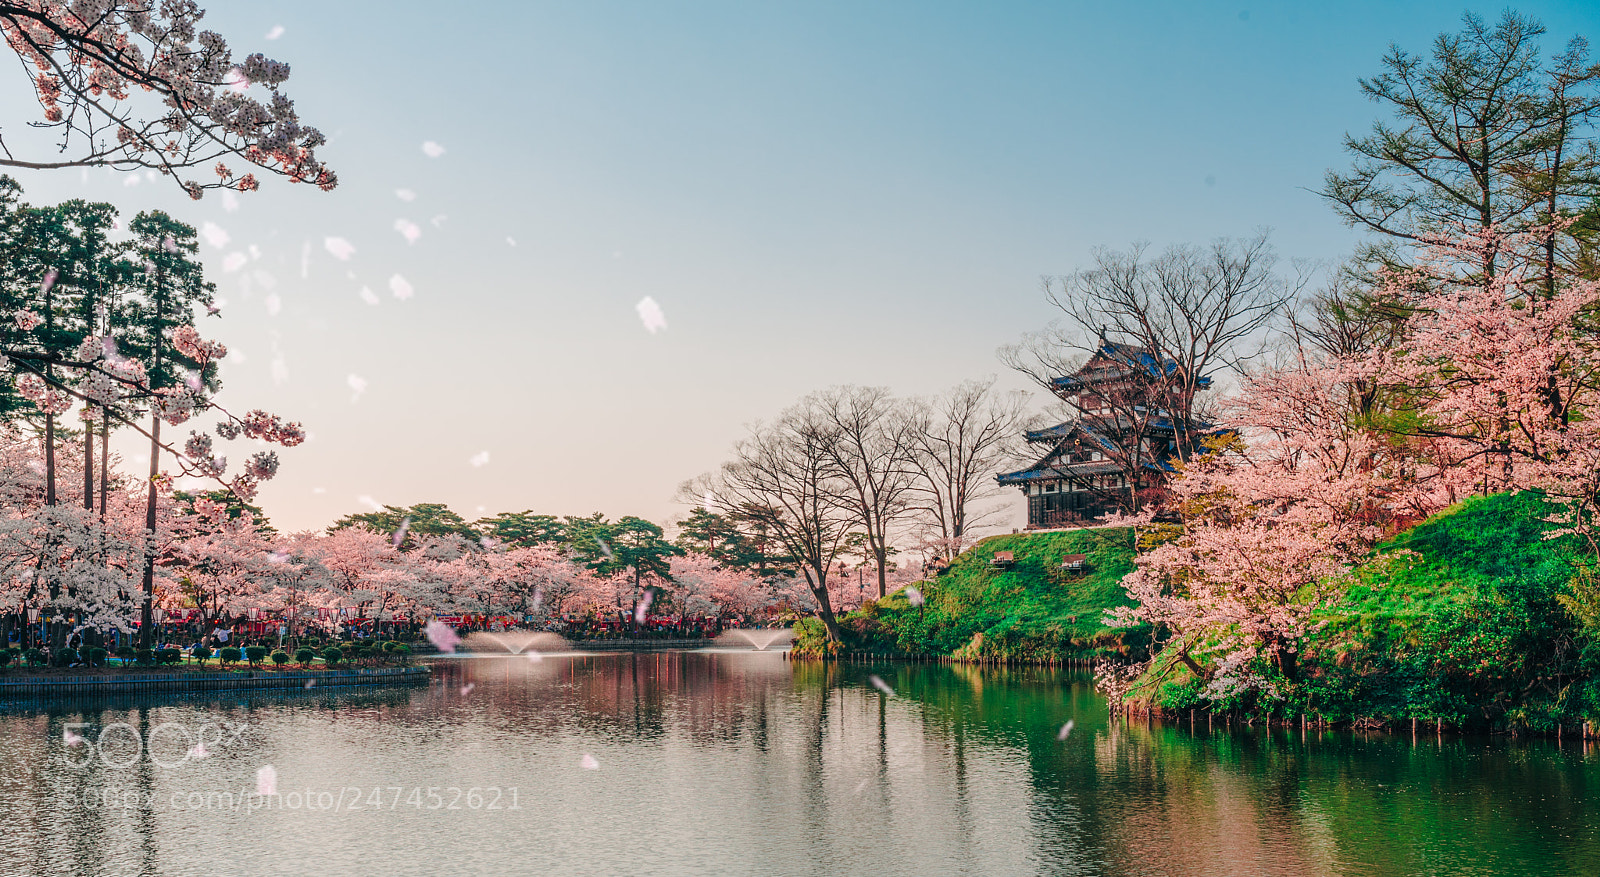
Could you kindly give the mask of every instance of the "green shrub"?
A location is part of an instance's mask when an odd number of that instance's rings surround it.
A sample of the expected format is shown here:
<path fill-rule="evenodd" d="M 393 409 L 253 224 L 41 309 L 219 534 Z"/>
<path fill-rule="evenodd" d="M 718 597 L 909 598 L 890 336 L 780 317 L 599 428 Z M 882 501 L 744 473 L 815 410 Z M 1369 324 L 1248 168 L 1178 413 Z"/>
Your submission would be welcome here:
<path fill-rule="evenodd" d="M 407 663 L 408 659 L 412 652 L 410 646 L 403 643 L 395 642 L 390 644 L 394 647 L 390 651 L 402 664 Z"/>
<path fill-rule="evenodd" d="M 302 668 L 308 669 L 316 656 L 315 652 L 311 648 L 303 647 L 296 651 L 294 657 L 295 661 L 301 664 Z"/>
<path fill-rule="evenodd" d="M 80 656 L 76 650 L 70 647 L 64 647 L 52 653 L 52 661 L 58 667 L 67 667 L 80 662 Z"/>
<path fill-rule="evenodd" d="M 281 667 L 286 664 L 291 660 L 289 655 L 283 649 L 279 649 L 272 652 L 270 656 L 275 665 Z"/>
<path fill-rule="evenodd" d="M 230 646 L 221 648 L 218 653 L 220 662 L 225 666 L 238 662 L 242 654 L 240 648 Z"/>
<path fill-rule="evenodd" d="M 164 648 L 157 652 L 157 660 L 163 664 L 179 664 L 182 660 L 182 653 L 180 649 L 174 648 Z"/>
<path fill-rule="evenodd" d="M 0 668 L 8 666 L 12 661 L 14 657 L 13 651 L 9 649 L 0 649 Z"/>
<path fill-rule="evenodd" d="M 322 657 L 325 664 L 330 667 L 337 665 L 343 659 L 344 655 L 343 651 L 337 647 L 330 646 L 324 649 Z"/>
<path fill-rule="evenodd" d="M 31 667 L 35 667 L 43 665 L 45 661 L 43 653 L 38 648 L 30 648 L 23 653 L 27 664 Z"/>
<path fill-rule="evenodd" d="M 125 645 L 119 647 L 115 650 L 115 654 L 125 663 L 133 661 L 137 651 L 131 646 Z"/>
<path fill-rule="evenodd" d="M 109 653 L 105 648 L 96 646 L 87 650 L 88 663 L 92 666 L 101 667 L 105 666 L 107 658 Z"/>
<path fill-rule="evenodd" d="M 252 645 L 245 647 L 244 651 L 246 659 L 252 667 L 257 667 L 266 658 L 270 651 L 267 647 L 258 645 Z"/>
<path fill-rule="evenodd" d="M 140 648 L 135 650 L 136 663 L 141 666 L 150 666 L 154 665 L 156 661 L 155 654 L 152 649 L 146 648 Z"/>
<path fill-rule="evenodd" d="M 206 661 L 213 656 L 214 652 L 211 648 L 202 644 L 197 644 L 192 651 L 192 655 L 198 662 L 203 669 Z"/>

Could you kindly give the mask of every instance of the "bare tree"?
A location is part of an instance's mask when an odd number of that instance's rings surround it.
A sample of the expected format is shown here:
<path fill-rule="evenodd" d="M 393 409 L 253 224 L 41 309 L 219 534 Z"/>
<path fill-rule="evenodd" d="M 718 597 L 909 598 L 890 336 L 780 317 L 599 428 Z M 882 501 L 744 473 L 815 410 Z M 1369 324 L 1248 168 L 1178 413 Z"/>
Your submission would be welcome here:
<path fill-rule="evenodd" d="M 914 451 L 911 461 L 918 475 L 915 484 L 920 514 L 937 543 L 940 559 L 948 560 L 963 550 L 971 532 L 988 514 L 975 511 L 974 505 L 995 495 L 1000 489 L 992 478 L 1004 462 L 1014 457 L 1027 419 L 1027 396 L 1019 391 L 1005 393 L 995 390 L 995 377 L 984 380 L 970 380 L 931 400 L 919 400 L 914 404 L 915 428 L 910 432 Z"/>
<path fill-rule="evenodd" d="M 833 443 L 826 449 L 830 458 L 839 502 L 849 510 L 865 539 L 865 546 L 878 569 L 878 597 L 886 594 L 889 531 L 910 512 L 915 472 L 912 465 L 913 443 L 916 424 L 906 406 L 894 398 L 888 389 L 879 387 L 842 386 L 817 393 L 802 402 L 802 406 L 814 410 L 827 429 Z"/>
<path fill-rule="evenodd" d="M 749 436 L 735 444 L 732 458 L 717 472 L 684 484 L 679 494 L 716 512 L 733 516 L 765 531 L 786 550 L 819 605 L 819 614 L 832 641 L 839 641 L 839 630 L 829 596 L 827 579 L 854 519 L 849 508 L 839 501 L 841 491 L 833 455 L 838 433 L 814 405 L 803 403 L 784 412 L 774 423 L 754 425 Z"/>
<path fill-rule="evenodd" d="M 1149 258 L 1142 243 L 1124 252 L 1101 248 L 1094 251 L 1094 268 L 1044 280 L 1046 297 L 1066 318 L 999 351 L 1002 360 L 1060 398 L 1093 435 L 1080 455 L 1101 455 L 1122 477 L 1087 486 L 1129 511 L 1138 510 L 1151 468 L 1189 459 L 1211 427 L 1197 416 L 1197 397 L 1220 368 L 1239 368 L 1255 351 L 1249 342 L 1296 295 L 1304 280 L 1288 281 L 1276 272 L 1276 258 L 1265 231 L 1247 239 L 1220 239 L 1207 246 L 1177 245 Z M 1170 437 L 1153 443 L 1152 436 Z"/>

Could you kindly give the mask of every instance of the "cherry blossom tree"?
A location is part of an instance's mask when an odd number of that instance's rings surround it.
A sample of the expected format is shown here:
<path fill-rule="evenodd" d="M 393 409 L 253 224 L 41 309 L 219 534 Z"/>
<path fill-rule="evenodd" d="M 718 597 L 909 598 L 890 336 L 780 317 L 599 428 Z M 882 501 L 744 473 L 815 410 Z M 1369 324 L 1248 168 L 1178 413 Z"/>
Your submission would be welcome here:
<path fill-rule="evenodd" d="M 12 151 L 17 138 L 0 137 L 0 166 L 40 169 L 102 166 L 125 170 L 150 168 L 174 179 L 194 199 L 213 187 L 252 191 L 260 186 L 255 174 L 227 166 L 230 159 L 329 191 L 337 185 L 336 175 L 315 156 L 325 137 L 316 129 L 302 124 L 292 101 L 280 89 L 291 73 L 289 66 L 258 53 L 237 60 L 221 34 L 198 27 L 205 13 L 194 2 L 154 2 L 150 0 L 96 0 L 92 2 L 21 0 L 0 4 L 0 29 L 33 83 L 42 116 L 29 126 L 55 136 L 55 160 L 22 159 Z"/>

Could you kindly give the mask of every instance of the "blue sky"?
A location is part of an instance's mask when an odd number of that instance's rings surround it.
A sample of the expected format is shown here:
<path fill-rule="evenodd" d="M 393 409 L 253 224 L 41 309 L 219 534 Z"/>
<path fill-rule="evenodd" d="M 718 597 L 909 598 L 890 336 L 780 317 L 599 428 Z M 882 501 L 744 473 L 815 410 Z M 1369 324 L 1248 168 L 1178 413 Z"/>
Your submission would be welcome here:
<path fill-rule="evenodd" d="M 1340 137 L 1367 129 L 1380 110 L 1357 91 L 1391 41 L 1419 53 L 1468 8 L 1493 18 L 1503 7 L 1436 3 L 1207 4 L 1195 3 L 481 3 L 212 3 L 207 21 L 242 54 L 260 50 L 294 67 L 287 89 L 305 119 L 331 136 L 322 154 L 341 174 L 334 193 L 271 183 L 230 210 L 214 195 L 196 205 L 164 185 L 103 172 L 18 174 L 33 202 L 85 197 L 113 201 L 128 214 L 153 206 L 227 231 L 227 245 L 201 247 L 228 307 L 204 328 L 241 353 L 226 365 L 224 403 L 268 408 L 305 421 L 315 438 L 289 453 L 262 501 L 280 529 L 319 527 L 372 499 L 382 503 L 447 502 L 468 517 L 505 510 L 672 517 L 676 484 L 717 465 L 746 422 L 771 416 L 804 393 L 836 383 L 881 384 L 916 395 L 1003 370 L 993 351 L 1051 319 L 1037 281 L 1083 266 L 1091 247 L 1200 242 L 1269 227 L 1284 259 L 1339 260 L 1357 239 L 1313 193 L 1327 168 L 1346 165 Z M 1548 53 L 1575 34 L 1600 35 L 1600 6 L 1577 2 L 1520 4 L 1549 27 Z M 647 334 L 633 308 L 647 294 L 661 304 L 669 328 Z M 15 74 L 0 91 L 8 108 L 28 106 Z M 348 239 L 356 252 L 343 262 L 323 246 L 328 236 Z M 223 260 L 254 245 L 257 257 L 229 273 Z M 398 273 L 416 292 L 398 301 L 388 286 Z M 421 227 L 414 245 L 394 230 L 399 218 Z M 436 159 L 421 151 L 426 140 L 446 147 Z"/>

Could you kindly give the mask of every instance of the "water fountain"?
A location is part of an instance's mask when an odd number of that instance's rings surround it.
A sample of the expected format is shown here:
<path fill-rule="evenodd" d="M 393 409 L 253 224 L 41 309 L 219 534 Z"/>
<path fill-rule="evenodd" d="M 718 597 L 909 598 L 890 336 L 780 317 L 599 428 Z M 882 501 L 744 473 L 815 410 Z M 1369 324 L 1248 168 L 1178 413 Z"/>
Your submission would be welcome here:
<path fill-rule="evenodd" d="M 788 628 L 776 629 L 737 629 L 726 631 L 715 640 L 720 645 L 733 645 L 741 641 L 751 646 L 755 651 L 764 651 L 780 640 L 787 642 L 793 639 L 793 630 Z"/>
<path fill-rule="evenodd" d="M 570 650 L 571 645 L 566 639 L 555 633 L 540 631 L 510 630 L 499 632 L 477 631 L 470 633 L 462 642 L 458 650 L 478 654 L 497 653 L 502 649 L 511 656 L 531 651 L 538 652 L 564 652 Z"/>

